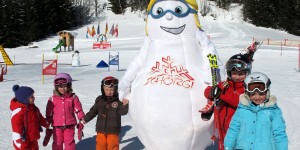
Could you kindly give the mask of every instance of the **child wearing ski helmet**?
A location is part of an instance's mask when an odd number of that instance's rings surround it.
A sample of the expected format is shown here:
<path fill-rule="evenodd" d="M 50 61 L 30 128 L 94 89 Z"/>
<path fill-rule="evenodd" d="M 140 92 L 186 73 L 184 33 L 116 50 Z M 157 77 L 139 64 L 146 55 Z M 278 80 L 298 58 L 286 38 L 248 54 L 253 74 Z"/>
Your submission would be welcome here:
<path fill-rule="evenodd" d="M 34 103 L 35 99 L 34 95 L 34 91 L 32 88 L 25 86 L 14 85 L 12 89 L 15 95 L 15 97 L 11 100 L 10 104 L 10 108 L 12 112 L 11 119 L 12 130 L 13 132 L 12 137 L 13 141 L 13 145 L 16 150 L 39 149 L 38 142 L 39 137 L 40 139 L 40 132 L 42 132 L 42 130 L 41 126 L 48 128 L 49 124 L 46 120 L 42 115 L 39 110 Z"/>
<path fill-rule="evenodd" d="M 288 138 L 287 138 L 285 122 L 283 118 L 281 109 L 277 106 L 277 100 L 275 96 L 270 95 L 270 86 L 271 82 L 269 78 L 264 74 L 259 72 L 254 72 L 246 77 L 245 82 L 245 94 L 240 95 L 240 99 L 238 107 L 231 121 L 230 126 L 226 135 L 224 144 L 226 150 L 241 149 L 251 149 L 256 150 L 260 149 L 277 150 L 288 150 Z"/>
<path fill-rule="evenodd" d="M 224 150 L 223 142 L 232 117 L 238 105 L 239 100 L 239 96 L 244 93 L 244 89 L 243 84 L 246 77 L 251 71 L 251 62 L 246 54 L 235 54 L 226 62 L 227 79 L 225 82 L 221 82 L 216 86 L 209 86 L 205 89 L 204 94 L 206 98 L 210 100 L 206 106 L 206 107 L 199 111 L 205 113 L 214 113 L 214 120 L 215 126 L 218 130 L 219 144 L 218 150 Z M 219 101 L 215 105 L 215 109 L 213 99 L 217 99 Z"/>
<path fill-rule="evenodd" d="M 74 138 L 75 134 L 75 127 L 77 127 L 79 132 L 78 131 L 78 135 L 79 141 L 81 138 L 81 133 L 83 126 L 81 123 L 77 124 L 76 115 L 77 119 L 81 120 L 85 115 L 83 111 L 81 103 L 78 97 L 73 93 L 72 86 L 72 79 L 70 75 L 66 73 L 60 73 L 55 76 L 54 81 L 54 87 L 53 96 L 49 98 L 46 108 L 46 115 L 47 119 L 51 121 L 53 128 L 53 140 L 52 149 L 57 150 L 63 150 L 63 146 L 67 150 L 75 150 L 75 142 Z M 51 136 L 51 131 L 48 131 L 44 140 L 43 145 L 46 146 Z"/>
<path fill-rule="evenodd" d="M 96 141 L 96 150 L 119 150 L 119 134 L 121 130 L 121 115 L 126 115 L 128 111 L 129 106 L 128 105 L 128 100 L 123 98 L 122 103 L 118 97 L 118 79 L 111 76 L 108 76 L 103 79 L 101 83 L 101 91 L 102 95 L 98 96 L 95 101 L 94 105 L 90 109 L 90 110 L 82 120 L 84 124 L 90 121 L 97 116 L 96 129 L 97 134 Z"/>

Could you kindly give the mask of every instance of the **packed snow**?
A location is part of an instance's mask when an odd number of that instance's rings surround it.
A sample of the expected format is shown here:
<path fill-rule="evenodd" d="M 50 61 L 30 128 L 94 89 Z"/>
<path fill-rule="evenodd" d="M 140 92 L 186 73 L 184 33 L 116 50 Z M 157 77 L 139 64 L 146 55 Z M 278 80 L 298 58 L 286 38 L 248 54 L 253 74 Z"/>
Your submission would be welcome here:
<path fill-rule="evenodd" d="M 109 26 L 109 31 L 112 24 L 118 24 L 119 28 L 119 38 L 108 36 L 109 41 L 112 43 L 112 48 L 106 50 L 92 49 L 93 42 L 97 41 L 95 36 L 86 38 L 87 27 L 98 26 L 98 21 L 69 31 L 79 34 L 75 39 L 75 50 L 79 51 L 81 66 L 77 67 L 71 66 L 73 52 L 52 53 L 52 49 L 58 44 L 59 37 L 56 35 L 50 36 L 43 40 L 34 43 L 39 48 L 32 48 L 25 46 L 11 49 L 5 48 L 6 51 L 15 65 L 8 68 L 8 73 L 4 77 L 4 81 L 0 83 L 0 98 L 3 102 L 0 106 L 2 119 L 0 123 L 0 149 L 13 149 L 11 135 L 12 135 L 10 118 L 11 114 L 9 107 L 10 100 L 15 96 L 12 90 L 12 85 L 17 84 L 24 86 L 31 86 L 35 91 L 35 104 L 39 107 L 41 112 L 45 115 L 46 104 L 53 91 L 53 80 L 54 76 L 45 76 L 44 85 L 42 82 L 42 57 L 44 53 L 45 59 L 55 59 L 58 54 L 58 72 L 65 72 L 70 74 L 73 79 L 73 89 L 82 102 L 84 111 L 87 112 L 94 103 L 96 97 L 101 94 L 100 88 L 101 80 L 107 76 L 114 76 L 120 79 L 131 61 L 139 51 L 145 35 L 145 20 L 137 13 L 127 13 L 124 15 L 115 15 L 111 12 L 107 12 L 107 18 L 100 22 L 100 29 L 102 34 L 104 32 L 106 21 Z M 298 112 L 300 108 L 300 95 L 299 91 L 300 83 L 300 74 L 298 66 L 298 47 L 283 47 L 281 51 L 281 46 L 270 46 L 264 44 L 262 45 L 254 56 L 253 71 L 258 71 L 263 72 L 268 75 L 271 80 L 271 94 L 277 96 L 279 106 L 282 110 L 286 122 L 289 141 L 289 149 L 294 150 L 300 149 L 298 142 L 300 139 L 300 131 L 296 128 L 300 126 L 300 116 Z M 200 21 L 203 28 L 210 37 L 219 53 L 220 58 L 224 63 L 233 55 L 239 53 L 251 43 L 253 38 L 265 39 L 269 38 L 279 40 L 290 39 L 299 41 L 300 37 L 289 34 L 283 31 L 260 27 L 241 21 L 238 8 L 229 13 L 224 13 L 215 20 L 212 16 L 200 17 Z M 122 116 L 122 131 L 120 135 L 120 148 L 123 150 L 137 150 L 145 148 L 136 135 L 134 129 L 131 123 L 129 115 Z M 96 118 L 84 126 L 84 138 L 80 141 L 77 140 L 77 134 L 75 137 L 77 150 L 95 149 L 95 130 Z M 117 55 L 119 51 L 120 67 L 119 72 L 117 66 L 111 66 L 109 72 L 107 68 L 96 68 L 96 65 L 102 60 L 108 62 L 109 53 L 112 55 Z M 52 139 L 47 147 L 41 146 L 45 134 L 41 132 L 41 138 L 39 142 L 40 149 L 50 150 Z M 215 145 L 207 149 L 216 149 Z M 4 60 L 0 57 L 0 62 Z"/>

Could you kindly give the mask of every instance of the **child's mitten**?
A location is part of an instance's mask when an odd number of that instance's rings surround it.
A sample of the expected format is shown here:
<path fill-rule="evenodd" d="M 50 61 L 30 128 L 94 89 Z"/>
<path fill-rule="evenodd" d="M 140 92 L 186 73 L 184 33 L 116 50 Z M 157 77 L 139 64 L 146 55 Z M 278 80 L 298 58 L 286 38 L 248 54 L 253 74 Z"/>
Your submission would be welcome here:
<path fill-rule="evenodd" d="M 43 145 L 44 147 L 47 146 L 52 135 L 53 131 L 53 129 L 48 129 L 50 128 L 46 129 L 46 132 L 45 137 L 43 141 Z"/>

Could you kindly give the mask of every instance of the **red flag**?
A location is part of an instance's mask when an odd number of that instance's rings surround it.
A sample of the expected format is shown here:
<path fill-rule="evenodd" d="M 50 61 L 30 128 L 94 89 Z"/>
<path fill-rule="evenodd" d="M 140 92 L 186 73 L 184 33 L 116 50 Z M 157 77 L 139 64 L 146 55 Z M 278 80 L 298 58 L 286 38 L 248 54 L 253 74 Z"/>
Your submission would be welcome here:
<path fill-rule="evenodd" d="M 45 75 L 56 75 L 57 73 L 57 59 L 55 60 L 43 60 L 42 66 L 43 66 L 42 74 Z"/>
<path fill-rule="evenodd" d="M 118 24 L 116 24 L 115 31 L 114 32 L 116 37 L 118 37 Z"/>

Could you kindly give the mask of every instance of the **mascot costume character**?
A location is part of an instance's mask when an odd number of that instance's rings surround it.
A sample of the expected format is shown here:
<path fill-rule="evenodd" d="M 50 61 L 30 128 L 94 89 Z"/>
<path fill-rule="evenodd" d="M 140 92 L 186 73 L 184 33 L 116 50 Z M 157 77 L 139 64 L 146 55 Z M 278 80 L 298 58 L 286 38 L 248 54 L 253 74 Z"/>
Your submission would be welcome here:
<path fill-rule="evenodd" d="M 209 121 L 203 121 L 198 110 L 204 107 L 207 102 L 204 96 L 204 90 L 211 82 L 211 73 L 207 56 L 209 53 L 218 55 L 213 45 L 200 27 L 197 13 L 198 7 L 196 0 L 151 0 L 147 9 L 148 14 L 146 28 L 146 37 L 139 53 L 131 63 L 121 80 L 119 86 L 119 95 L 120 99 L 127 98 L 130 102 L 129 110 L 132 123 L 135 131 L 138 137 L 147 149 L 152 150 L 199 150 L 204 149 L 212 143 L 211 139 L 213 127 L 212 119 Z M 225 79 L 225 73 L 224 68 L 219 70 L 220 75 Z M 224 65 L 219 64 L 220 68 Z"/>

